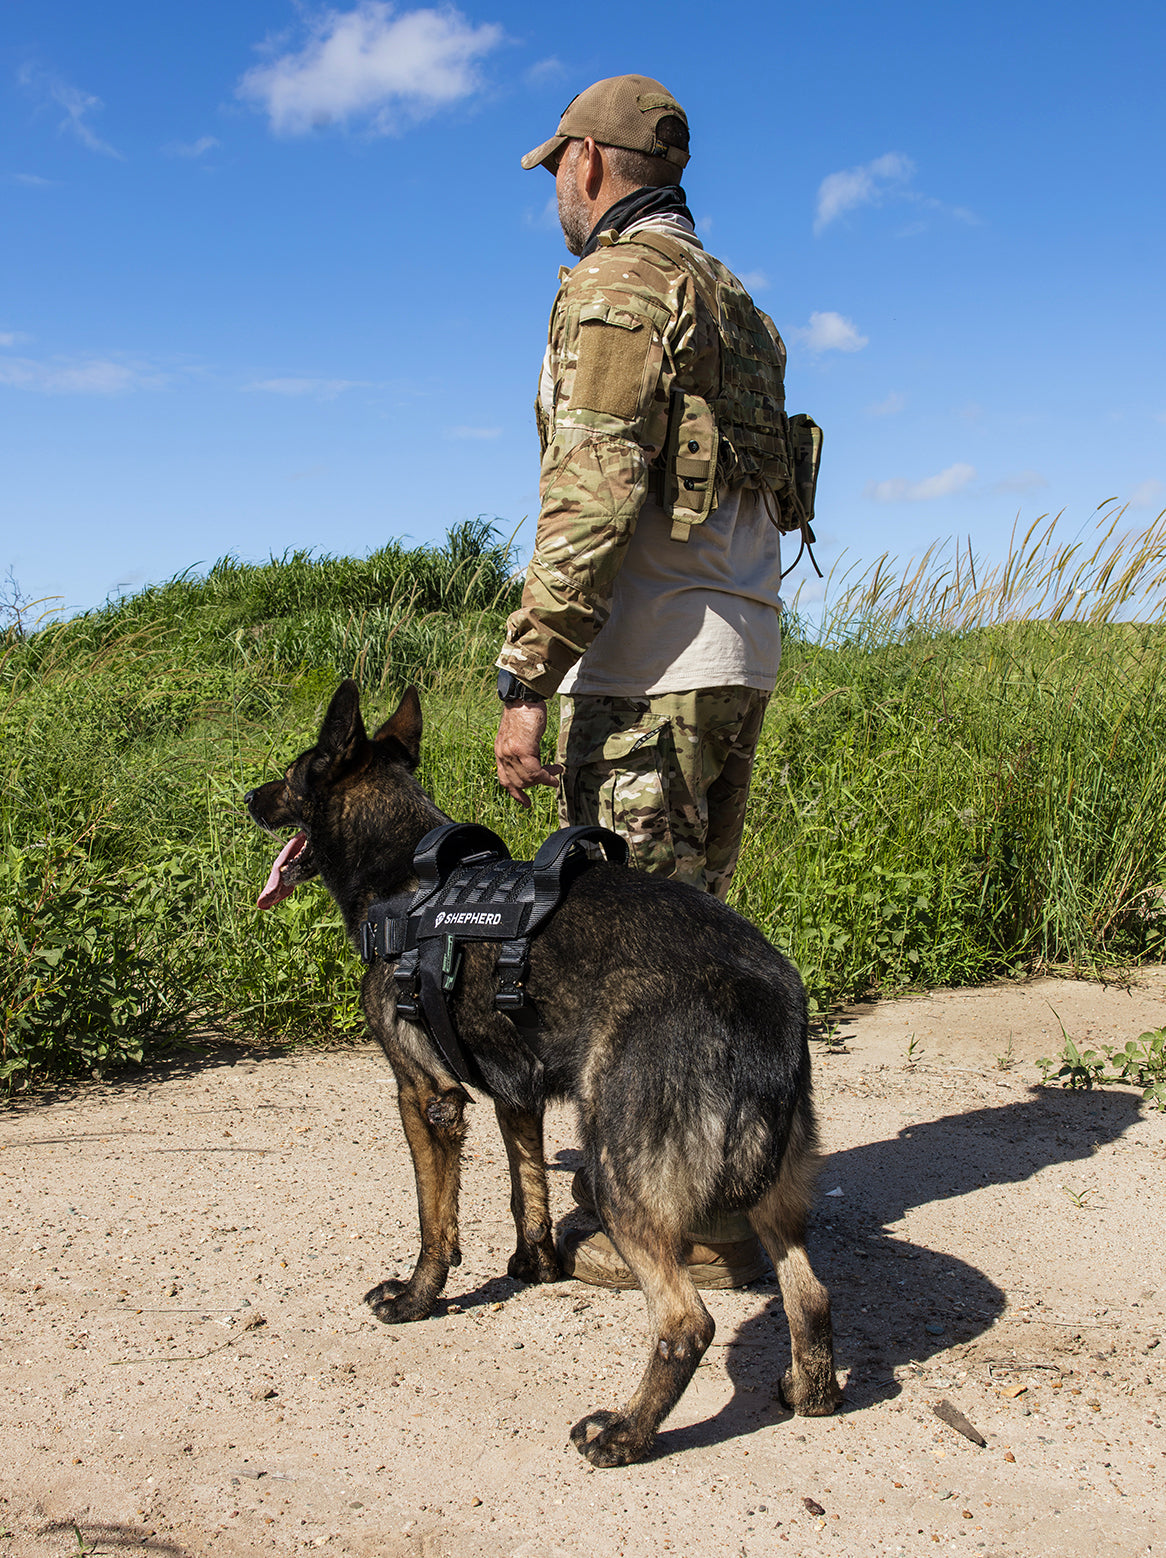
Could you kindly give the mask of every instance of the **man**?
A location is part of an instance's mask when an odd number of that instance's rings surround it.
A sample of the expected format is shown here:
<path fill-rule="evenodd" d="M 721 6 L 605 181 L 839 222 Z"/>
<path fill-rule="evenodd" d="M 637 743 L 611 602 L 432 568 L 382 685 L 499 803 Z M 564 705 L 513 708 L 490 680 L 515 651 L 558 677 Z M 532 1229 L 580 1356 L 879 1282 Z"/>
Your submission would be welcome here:
<path fill-rule="evenodd" d="M 581 263 L 561 272 L 537 402 L 542 458 L 537 536 L 520 609 L 511 616 L 497 665 L 504 708 L 495 747 L 499 782 L 522 805 L 532 784 L 559 785 L 562 823 L 602 823 L 627 838 L 634 864 L 726 897 L 739 851 L 751 766 L 780 655 L 780 528 L 798 528 L 784 400 L 785 346 L 738 280 L 699 244 L 679 179 L 689 159 L 687 115 L 659 81 L 633 75 L 601 80 L 571 101 L 554 136 L 521 159 L 524 168 L 544 167 L 554 175 L 564 240 Z M 764 1258 L 742 1218 L 707 1229 L 693 1264 L 708 1285 L 735 1285 L 761 1273 Z M 594 1282 L 622 1280 L 619 1260 L 601 1234 L 574 1250 L 576 1274 Z M 544 765 L 541 753 L 549 695 L 563 694 L 557 763 Z"/>

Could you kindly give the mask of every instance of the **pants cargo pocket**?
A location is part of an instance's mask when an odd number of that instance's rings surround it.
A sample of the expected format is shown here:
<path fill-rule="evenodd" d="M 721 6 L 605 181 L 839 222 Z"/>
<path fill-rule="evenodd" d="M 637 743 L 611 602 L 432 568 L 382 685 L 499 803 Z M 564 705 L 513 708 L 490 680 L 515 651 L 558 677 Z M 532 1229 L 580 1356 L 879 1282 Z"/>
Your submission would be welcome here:
<path fill-rule="evenodd" d="M 613 733 L 576 763 L 573 752 L 568 754 L 568 814 L 570 823 L 595 823 L 615 830 L 628 841 L 632 864 L 638 869 L 668 873 L 673 860 L 673 838 L 667 801 L 670 741 L 670 724 L 662 720 L 650 728 Z"/>

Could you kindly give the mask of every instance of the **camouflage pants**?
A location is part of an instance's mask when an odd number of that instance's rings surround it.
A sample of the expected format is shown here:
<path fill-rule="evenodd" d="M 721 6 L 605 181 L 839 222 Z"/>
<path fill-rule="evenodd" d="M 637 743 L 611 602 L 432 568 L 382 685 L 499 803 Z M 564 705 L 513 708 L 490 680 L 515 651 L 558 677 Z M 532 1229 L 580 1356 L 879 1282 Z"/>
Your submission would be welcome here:
<path fill-rule="evenodd" d="M 633 863 L 641 869 L 681 880 L 726 898 L 738 857 L 753 761 L 769 694 L 740 686 L 630 698 L 589 695 L 562 696 L 557 761 L 565 766 L 558 803 L 562 825 L 601 824 L 627 839 Z"/>

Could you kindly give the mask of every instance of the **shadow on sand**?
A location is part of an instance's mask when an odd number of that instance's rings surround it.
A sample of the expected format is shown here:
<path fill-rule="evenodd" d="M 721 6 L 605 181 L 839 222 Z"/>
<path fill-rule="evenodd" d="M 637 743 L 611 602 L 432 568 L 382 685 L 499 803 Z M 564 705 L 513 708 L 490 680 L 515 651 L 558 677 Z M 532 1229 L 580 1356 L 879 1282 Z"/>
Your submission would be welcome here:
<path fill-rule="evenodd" d="M 820 1200 L 811 1224 L 811 1259 L 831 1293 L 839 1366 L 849 1371 L 843 1410 L 854 1411 L 899 1394 L 894 1370 L 925 1360 L 983 1334 L 1004 1311 L 1007 1296 L 982 1272 L 955 1255 L 892 1236 L 888 1229 L 912 1209 L 964 1195 L 987 1185 L 1021 1184 L 1046 1167 L 1087 1159 L 1098 1146 L 1113 1141 L 1140 1117 L 1141 1101 L 1131 1092 L 1073 1094 L 1032 1088 L 1027 1099 L 905 1126 L 896 1136 L 830 1155 L 823 1170 L 822 1187 L 844 1186 L 840 1200 Z M 660 1433 L 658 1454 L 720 1443 L 790 1419 L 776 1387 L 789 1362 L 788 1333 L 776 1285 L 765 1284 L 775 1295 L 762 1314 L 749 1318 L 728 1342 L 725 1361 L 735 1391 L 729 1401 L 712 1419 Z"/>

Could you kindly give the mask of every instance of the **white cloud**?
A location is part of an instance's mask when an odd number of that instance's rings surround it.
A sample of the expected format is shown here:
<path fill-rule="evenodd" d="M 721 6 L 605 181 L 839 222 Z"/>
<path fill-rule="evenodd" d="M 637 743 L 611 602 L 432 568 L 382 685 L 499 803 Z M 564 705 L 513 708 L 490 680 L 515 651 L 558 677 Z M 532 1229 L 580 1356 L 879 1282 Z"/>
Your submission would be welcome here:
<path fill-rule="evenodd" d="M 813 231 L 818 234 L 839 217 L 861 206 L 878 206 L 889 200 L 908 202 L 920 211 L 938 213 L 968 225 L 978 225 L 980 219 L 966 207 L 951 205 L 908 186 L 916 171 L 913 161 L 901 153 L 891 152 L 860 166 L 828 175 L 819 186 Z M 928 223 L 924 218 L 911 223 L 899 233 L 901 237 L 913 236 L 926 230 Z"/>
<path fill-rule="evenodd" d="M 881 401 L 873 403 L 865 408 L 867 415 L 877 417 L 889 416 L 897 414 L 905 408 L 907 402 L 905 396 L 898 392 L 892 391 Z"/>
<path fill-rule="evenodd" d="M 221 143 L 215 136 L 206 135 L 191 143 L 173 142 L 163 148 L 167 154 L 186 158 L 196 159 L 208 152 L 221 147 Z"/>
<path fill-rule="evenodd" d="M 845 352 L 856 352 L 867 346 L 869 338 L 861 334 L 852 321 L 833 311 L 812 313 L 807 327 L 795 328 L 790 332 L 793 337 L 801 341 L 811 352 L 818 353 L 834 350 Z"/>
<path fill-rule="evenodd" d="M 558 58 L 552 56 L 534 63 L 525 71 L 525 79 L 528 85 L 537 88 L 557 83 L 566 75 L 565 67 Z"/>
<path fill-rule="evenodd" d="M 44 101 L 52 103 L 65 110 L 65 116 L 58 125 L 58 130 L 70 132 L 89 150 L 124 161 L 121 153 L 100 138 L 87 122 L 87 116 L 105 106 L 100 99 L 72 86 L 61 78 L 31 65 L 24 65 L 19 74 L 20 84 L 41 96 Z"/>
<path fill-rule="evenodd" d="M 9 349 L 32 338 L 25 333 L 13 331 L 0 332 L 0 348 Z"/>
<path fill-rule="evenodd" d="M 1136 508 L 1161 508 L 1165 506 L 1162 502 L 1166 489 L 1161 481 L 1154 479 L 1150 479 L 1142 482 L 1133 489 L 1128 500 L 1130 506 Z"/>
<path fill-rule="evenodd" d="M 527 208 L 524 214 L 524 225 L 531 229 L 561 232 L 561 226 L 556 195 L 552 193 L 541 209 L 537 212 Z"/>
<path fill-rule="evenodd" d="M 1028 469 L 1005 476 L 994 483 L 992 488 L 994 492 L 1005 494 L 1011 493 L 1024 494 L 1048 487 L 1049 483 L 1044 475 L 1034 470 Z"/>
<path fill-rule="evenodd" d="M 0 358 L 0 385 L 43 393 L 65 393 L 110 395 L 146 388 L 160 388 L 166 381 L 165 376 L 140 365 L 104 359 L 57 359 L 45 363 L 23 358 Z"/>
<path fill-rule="evenodd" d="M 916 482 L 900 478 L 868 483 L 864 495 L 879 503 L 928 501 L 948 496 L 966 487 L 976 476 L 975 468 L 965 463 L 956 463 L 935 475 Z"/>
<path fill-rule="evenodd" d="M 402 121 L 419 120 L 474 93 L 480 83 L 475 63 L 503 40 L 502 28 L 491 23 L 474 26 L 455 9 L 421 9 L 397 14 L 388 0 L 362 0 L 352 11 L 327 10 L 309 20 L 311 38 L 298 53 L 287 53 L 248 71 L 240 81 L 237 94 L 267 111 L 273 131 L 291 135 L 356 116 L 366 116 L 375 133 L 391 133 Z"/>
<path fill-rule="evenodd" d="M 484 427 L 459 426 L 449 429 L 449 436 L 460 439 L 492 439 L 501 436 L 503 429 L 498 427 Z"/>
<path fill-rule="evenodd" d="M 311 396 L 321 400 L 331 400 L 349 389 L 373 387 L 369 381 L 355 381 L 307 377 L 287 377 L 259 381 L 243 386 L 244 390 L 265 392 L 290 397 Z"/>
<path fill-rule="evenodd" d="M 37 188 L 54 186 L 57 182 L 35 174 L 19 173 L 14 173 L 7 176 L 11 181 L 29 187 Z"/>
<path fill-rule="evenodd" d="M 915 172 L 915 164 L 907 157 L 899 153 L 891 152 L 860 166 L 828 175 L 819 187 L 813 231 L 818 233 L 845 212 L 862 205 L 879 204 L 891 186 L 909 180 Z"/>
<path fill-rule="evenodd" d="M 766 273 L 760 270 L 753 270 L 740 273 L 738 278 L 750 293 L 768 289 L 771 283 Z"/>

